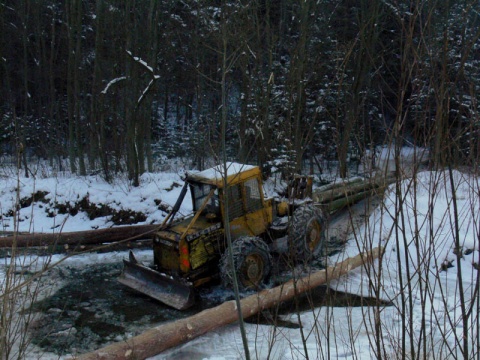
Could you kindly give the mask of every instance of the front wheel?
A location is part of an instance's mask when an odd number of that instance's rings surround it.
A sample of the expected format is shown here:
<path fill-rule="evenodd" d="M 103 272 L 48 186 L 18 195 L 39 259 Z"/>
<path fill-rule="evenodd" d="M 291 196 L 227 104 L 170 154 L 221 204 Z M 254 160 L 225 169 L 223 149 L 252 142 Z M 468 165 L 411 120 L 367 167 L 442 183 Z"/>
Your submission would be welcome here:
<path fill-rule="evenodd" d="M 311 204 L 310 204 L 299 207 L 295 210 L 290 221 L 289 236 L 289 243 L 290 253 L 295 262 L 302 262 L 311 261 L 316 255 L 321 255 L 324 250 L 325 244 L 325 233 L 326 221 L 322 211 L 318 208 Z"/>
<path fill-rule="evenodd" d="M 220 270 L 222 282 L 225 288 L 233 288 L 234 270 L 237 276 L 239 289 L 240 291 L 249 290 L 257 290 L 264 284 L 270 273 L 271 269 L 271 256 L 268 246 L 264 241 L 257 237 L 241 237 L 233 242 L 232 246 L 233 260 L 233 269 L 231 265 L 228 248 L 223 255 L 220 262 Z"/>

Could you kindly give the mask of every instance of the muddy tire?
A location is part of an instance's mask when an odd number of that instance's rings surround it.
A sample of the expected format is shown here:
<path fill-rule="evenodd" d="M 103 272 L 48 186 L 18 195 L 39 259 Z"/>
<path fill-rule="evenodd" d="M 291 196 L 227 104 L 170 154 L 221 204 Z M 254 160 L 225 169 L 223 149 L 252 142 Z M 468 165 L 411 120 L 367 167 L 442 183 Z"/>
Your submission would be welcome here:
<path fill-rule="evenodd" d="M 325 236 L 326 220 L 321 210 L 313 205 L 310 204 L 302 206 L 295 210 L 290 220 L 289 237 L 289 249 L 290 255 L 294 263 L 307 262 L 311 261 L 314 258 L 322 255 L 325 251 Z"/>
<path fill-rule="evenodd" d="M 234 267 L 237 275 L 239 291 L 250 290 L 257 290 L 262 287 L 269 275 L 271 270 L 272 262 L 268 245 L 264 241 L 257 237 L 241 237 L 233 242 L 232 247 Z M 233 271 L 230 265 L 228 248 L 222 256 L 220 263 L 220 273 L 223 286 L 228 289 L 233 289 Z"/>

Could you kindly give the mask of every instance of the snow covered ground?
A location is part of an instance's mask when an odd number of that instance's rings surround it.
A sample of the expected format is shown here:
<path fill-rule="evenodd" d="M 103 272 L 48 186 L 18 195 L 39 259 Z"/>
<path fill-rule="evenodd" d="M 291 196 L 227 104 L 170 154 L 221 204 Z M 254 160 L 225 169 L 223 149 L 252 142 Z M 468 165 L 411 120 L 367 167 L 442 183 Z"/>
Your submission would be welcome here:
<path fill-rule="evenodd" d="M 453 174 L 458 218 L 458 228 L 455 223 L 455 216 L 449 172 L 421 172 L 413 179 L 406 179 L 399 185 L 399 193 L 393 184 L 387 192 L 383 204 L 372 213 L 367 222 L 351 235 L 345 251 L 328 259 L 332 264 L 377 246 L 383 246 L 385 251 L 381 262 L 377 260 L 373 267 L 357 269 L 329 285 L 334 289 L 369 296 L 375 296 L 392 302 L 392 306 L 368 307 L 321 307 L 288 316 L 294 322 L 302 321 L 303 329 L 274 328 L 270 326 L 247 324 L 249 347 L 253 358 L 292 359 L 304 358 L 307 351 L 309 359 L 358 359 L 399 358 L 403 347 L 409 359 L 415 353 L 423 358 L 440 359 L 463 357 L 464 334 L 468 341 L 469 350 L 465 358 L 478 357 L 478 308 L 480 217 L 479 179 L 454 170 Z M 187 358 L 224 359 L 241 359 L 243 349 L 238 326 L 232 325 L 156 357 L 155 359 Z M 454 250 L 456 235 L 460 246 L 461 256 L 457 257 Z M 461 314 L 462 302 L 466 307 L 467 313 Z M 466 315 L 464 331 L 461 315 Z M 403 207 L 398 202 L 399 196 L 404 201 Z"/>
<path fill-rule="evenodd" d="M 52 177 L 18 178 L 13 174 L 0 178 L 0 201 L 2 212 L 6 213 L 15 207 L 17 200 L 28 199 L 34 194 L 42 192 L 47 193 L 44 198 L 44 202 L 36 202 L 19 210 L 16 220 L 13 216 L 4 216 L 0 222 L 3 231 L 37 232 L 48 233 L 76 231 L 110 227 L 114 225 L 109 217 L 97 217 L 91 220 L 85 211 L 73 216 L 68 213 L 62 213 L 57 210 L 53 213 L 49 212 L 55 203 L 66 204 L 72 206 L 83 199 L 88 199 L 91 204 L 106 205 L 117 210 L 129 210 L 142 213 L 147 217 L 145 223 L 159 223 L 165 217 L 166 211 L 159 208 L 158 201 L 172 207 L 180 192 L 179 184 L 183 184 L 179 174 L 173 173 L 146 173 L 141 178 L 141 186 L 136 188 L 129 185 L 126 179 L 118 179 L 112 184 L 106 183 L 100 176 L 72 177 L 62 174 Z M 186 207 L 182 211 L 189 211 L 188 202 Z"/>
<path fill-rule="evenodd" d="M 350 235 L 345 250 L 328 258 L 329 265 L 377 246 L 383 246 L 385 250 L 383 258 L 367 268 L 360 268 L 331 283 L 331 288 L 391 301 L 392 306 L 334 307 L 322 307 L 283 316 L 285 320 L 303 324 L 301 328 L 273 327 L 268 325 L 246 324 L 248 341 L 251 357 L 259 359 L 303 359 L 307 351 L 309 359 L 375 359 L 379 357 L 397 358 L 404 348 L 408 358 L 413 354 L 432 359 L 463 357 L 461 353 L 465 347 L 470 347 L 465 357 L 478 356 L 479 304 L 478 287 L 479 281 L 480 203 L 480 179 L 463 172 L 453 171 L 453 189 L 448 171 L 435 172 L 425 171 L 390 186 L 381 205 Z M 47 211 L 55 203 L 67 203 L 72 205 L 86 197 L 93 203 L 107 205 L 118 210 L 125 209 L 144 213 L 148 219 L 144 223 L 159 223 L 167 213 L 160 204 L 173 206 L 180 190 L 181 178 L 177 173 L 144 174 L 139 188 L 130 187 L 125 180 L 108 185 L 98 177 L 42 176 L 27 179 L 13 174 L 0 175 L 0 208 L 3 215 L 0 223 L 4 231 L 37 232 L 73 231 L 108 227 L 113 225 L 110 217 L 98 217 L 91 220 L 84 211 L 73 214 Z M 238 325 L 234 324 L 215 331 L 155 357 L 155 359 L 244 359 L 242 342 Z M 73 257 L 59 265 L 80 267 L 103 261 L 120 262 L 125 253 L 116 253 L 112 256 L 96 254 Z M 54 255 L 46 260 L 36 257 L 16 259 L 17 265 L 34 271 L 44 265 L 61 259 L 61 255 Z M 25 199 L 40 191 L 46 193 L 44 202 L 33 203 L 19 210 L 14 218 L 12 210 L 19 199 Z M 5 274 L 11 258 L 0 259 L 0 286 L 5 286 Z M 54 359 L 56 355 L 33 351 L 30 358 Z M 148 252 L 141 252 L 140 256 L 148 257 Z M 188 205 L 180 211 L 189 212 Z M 55 288 L 63 286 L 60 281 Z"/>

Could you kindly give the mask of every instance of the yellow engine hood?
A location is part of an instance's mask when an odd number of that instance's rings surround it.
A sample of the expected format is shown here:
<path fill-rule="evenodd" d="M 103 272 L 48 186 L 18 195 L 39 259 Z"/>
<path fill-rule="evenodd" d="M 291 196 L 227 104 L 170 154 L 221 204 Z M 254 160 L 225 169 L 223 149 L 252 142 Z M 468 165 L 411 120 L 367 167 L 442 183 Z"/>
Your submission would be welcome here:
<path fill-rule="evenodd" d="M 193 219 L 193 216 L 181 220 L 170 227 L 168 229 L 160 230 L 157 234 L 160 238 L 167 239 L 173 242 L 178 242 L 184 233 L 187 231 L 186 236 L 187 241 L 207 231 L 211 231 L 213 227 L 214 228 L 220 228 L 222 224 L 208 221 L 205 217 L 201 216 L 197 219 L 193 225 L 188 229 L 189 226 Z"/>

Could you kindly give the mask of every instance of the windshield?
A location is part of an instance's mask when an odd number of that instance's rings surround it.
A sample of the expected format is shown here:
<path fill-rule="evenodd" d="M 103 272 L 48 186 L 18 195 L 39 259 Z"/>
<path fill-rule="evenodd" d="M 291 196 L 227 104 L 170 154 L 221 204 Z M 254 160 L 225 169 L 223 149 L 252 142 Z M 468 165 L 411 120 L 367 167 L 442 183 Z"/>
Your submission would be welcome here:
<path fill-rule="evenodd" d="M 207 197 L 209 193 L 213 187 L 210 185 L 199 183 L 191 183 L 191 188 L 193 203 L 193 209 L 195 212 L 200 208 Z M 212 197 L 211 197 L 204 210 L 203 213 L 213 213 L 218 215 L 220 212 L 219 200 L 218 193 L 218 189 L 216 189 Z"/>

